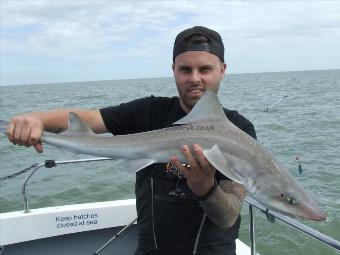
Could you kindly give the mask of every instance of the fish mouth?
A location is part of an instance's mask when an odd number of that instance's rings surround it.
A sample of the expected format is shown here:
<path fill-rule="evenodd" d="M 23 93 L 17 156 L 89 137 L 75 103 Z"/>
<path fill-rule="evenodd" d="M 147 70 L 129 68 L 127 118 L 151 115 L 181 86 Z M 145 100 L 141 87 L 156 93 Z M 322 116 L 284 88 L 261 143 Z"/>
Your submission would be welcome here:
<path fill-rule="evenodd" d="M 304 220 L 308 220 L 317 221 L 322 222 L 320 221 L 325 221 L 327 217 L 326 218 L 326 213 L 319 209 L 316 212 L 314 208 L 313 210 L 296 213 L 294 213 L 287 211 L 278 211 L 284 215 L 289 216 L 294 218 L 297 217 Z"/>
<path fill-rule="evenodd" d="M 320 221 L 325 221 L 326 219 L 326 213 L 318 207 L 316 206 L 310 205 L 306 205 L 302 207 L 302 215 L 300 215 L 300 217 L 307 220 Z"/>
<path fill-rule="evenodd" d="M 310 211 L 307 215 L 307 219 L 315 221 L 325 221 L 326 219 L 326 213 L 319 209 L 317 210 L 319 211 Z"/>

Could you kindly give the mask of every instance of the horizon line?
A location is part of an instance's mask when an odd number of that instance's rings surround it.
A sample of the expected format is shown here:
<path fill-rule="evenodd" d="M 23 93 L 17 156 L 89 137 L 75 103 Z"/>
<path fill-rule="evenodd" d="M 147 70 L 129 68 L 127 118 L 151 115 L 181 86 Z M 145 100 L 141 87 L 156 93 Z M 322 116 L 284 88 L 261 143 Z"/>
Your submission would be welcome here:
<path fill-rule="evenodd" d="M 130 78 L 125 78 L 111 79 L 107 80 L 107 79 L 102 80 L 72 81 L 57 82 L 39 83 L 31 83 L 11 84 L 0 84 L 0 87 L 21 86 L 48 85 L 52 85 L 70 83 L 85 83 L 92 82 L 119 81 L 129 80 L 150 79 L 154 79 L 171 78 L 175 78 L 172 76 L 167 76 L 163 77 L 150 77 Z M 329 71 L 340 70 L 340 68 L 334 68 L 330 69 L 320 69 L 300 70 L 296 70 L 276 71 L 268 71 L 254 72 L 234 73 L 226 73 L 227 76 L 232 75 L 256 74 L 275 73 L 280 73 L 297 72 L 301 72 L 322 71 Z"/>

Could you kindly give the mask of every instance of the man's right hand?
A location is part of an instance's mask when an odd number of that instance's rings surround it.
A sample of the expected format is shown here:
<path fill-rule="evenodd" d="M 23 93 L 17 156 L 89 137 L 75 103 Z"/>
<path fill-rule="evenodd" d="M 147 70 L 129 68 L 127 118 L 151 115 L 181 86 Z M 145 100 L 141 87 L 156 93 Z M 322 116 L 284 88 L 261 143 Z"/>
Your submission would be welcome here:
<path fill-rule="evenodd" d="M 36 151 L 40 153 L 43 152 L 43 147 L 40 141 L 44 127 L 42 121 L 36 116 L 32 114 L 22 114 L 24 115 L 19 115 L 12 118 L 8 127 L 7 132 L 8 139 L 14 144 L 28 147 L 33 145 Z"/>
<path fill-rule="evenodd" d="M 8 127 L 7 132 L 8 139 L 14 144 L 28 147 L 33 145 L 36 151 L 40 153 L 43 152 L 43 147 L 40 140 L 43 132 L 44 131 L 55 133 L 60 133 L 68 128 L 68 124 L 69 112 L 76 112 L 84 122 L 96 133 L 103 133 L 108 132 L 102 118 L 99 110 L 88 110 L 74 109 L 68 108 L 70 109 L 59 109 L 43 112 L 35 112 L 19 115 L 12 118 Z"/>

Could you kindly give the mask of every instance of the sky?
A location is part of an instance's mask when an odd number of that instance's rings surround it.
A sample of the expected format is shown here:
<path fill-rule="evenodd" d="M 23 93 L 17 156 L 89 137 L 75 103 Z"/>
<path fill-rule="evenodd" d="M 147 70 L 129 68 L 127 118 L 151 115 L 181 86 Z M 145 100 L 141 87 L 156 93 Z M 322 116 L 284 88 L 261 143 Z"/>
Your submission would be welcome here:
<path fill-rule="evenodd" d="M 197 25 L 202 25 L 216 30 L 221 34 L 225 47 L 225 59 L 228 66 L 227 73 L 243 73 L 333 69 L 340 69 L 340 1 L 202 1 L 168 1 L 64 0 L 0 0 L 0 85 L 11 85 L 105 80 L 172 77 L 172 50 L 175 37 L 182 30 Z"/>

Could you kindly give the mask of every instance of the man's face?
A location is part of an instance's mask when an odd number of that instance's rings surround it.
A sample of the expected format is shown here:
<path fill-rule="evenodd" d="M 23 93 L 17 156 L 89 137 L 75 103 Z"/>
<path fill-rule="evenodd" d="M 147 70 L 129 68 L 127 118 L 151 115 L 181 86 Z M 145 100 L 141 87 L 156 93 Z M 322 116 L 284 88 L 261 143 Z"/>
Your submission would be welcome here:
<path fill-rule="evenodd" d="M 185 112 L 189 112 L 207 89 L 214 90 L 217 94 L 220 82 L 224 75 L 226 69 L 226 65 L 220 61 L 219 57 L 204 51 L 186 51 L 176 56 L 175 62 L 172 66 L 176 83 L 180 98 L 180 103 Z"/>

